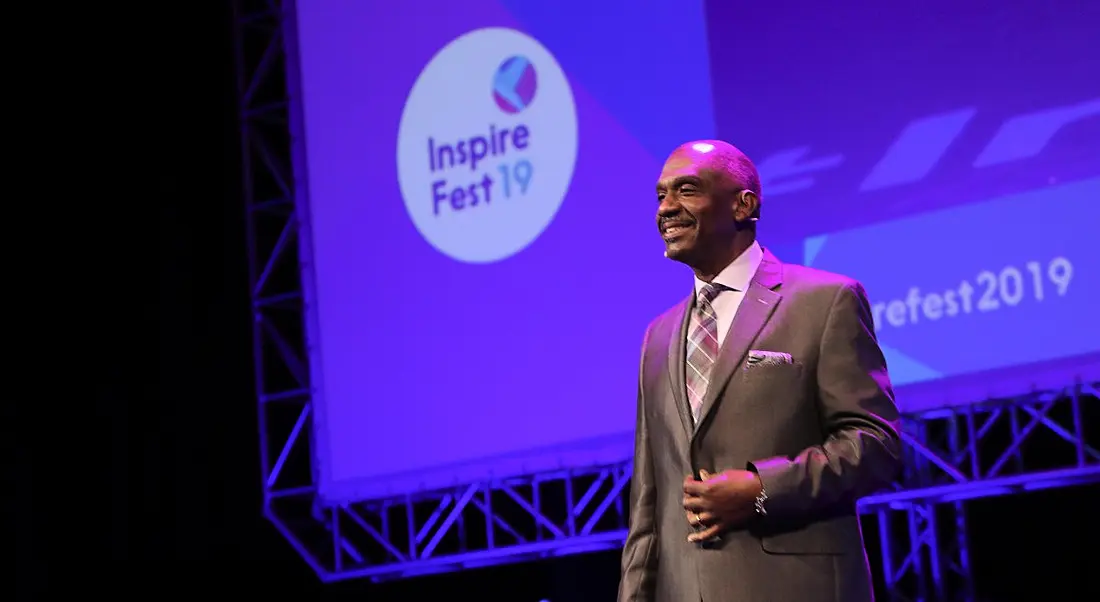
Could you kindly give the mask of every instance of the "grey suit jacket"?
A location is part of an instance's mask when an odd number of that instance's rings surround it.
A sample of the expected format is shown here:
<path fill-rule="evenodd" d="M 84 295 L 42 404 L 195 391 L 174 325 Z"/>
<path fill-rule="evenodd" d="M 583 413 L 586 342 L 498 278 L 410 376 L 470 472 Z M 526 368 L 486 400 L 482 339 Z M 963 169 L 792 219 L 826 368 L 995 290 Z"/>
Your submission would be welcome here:
<path fill-rule="evenodd" d="M 630 528 L 623 554 L 619 601 L 697 602 L 858 602 L 872 600 L 871 580 L 855 507 L 856 499 L 887 487 L 901 468 L 898 415 L 883 355 L 875 338 L 869 305 L 861 284 L 851 279 L 796 265 L 784 265 L 767 251 L 734 319 L 717 359 L 698 425 L 693 426 L 686 400 L 684 344 L 694 294 L 655 320 L 645 332 L 640 370 L 634 465 L 630 499 Z M 768 495 L 767 514 L 745 528 L 723 534 L 719 543 L 703 546 L 686 541 L 692 531 L 682 506 L 684 477 L 702 470 L 747 469 L 757 471 Z"/>

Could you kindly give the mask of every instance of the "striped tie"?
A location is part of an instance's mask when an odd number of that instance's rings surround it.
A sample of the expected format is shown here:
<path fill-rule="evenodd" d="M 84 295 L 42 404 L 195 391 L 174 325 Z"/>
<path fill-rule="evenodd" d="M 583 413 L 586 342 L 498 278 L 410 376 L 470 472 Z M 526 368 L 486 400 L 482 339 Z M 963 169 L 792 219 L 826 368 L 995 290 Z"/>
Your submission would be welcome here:
<path fill-rule="evenodd" d="M 693 422 L 697 423 L 705 394 L 709 384 L 710 372 L 719 352 L 717 325 L 717 317 L 711 303 L 721 289 L 709 284 L 702 288 L 698 295 L 696 304 L 691 316 L 691 325 L 687 342 L 686 366 L 686 386 Z"/>

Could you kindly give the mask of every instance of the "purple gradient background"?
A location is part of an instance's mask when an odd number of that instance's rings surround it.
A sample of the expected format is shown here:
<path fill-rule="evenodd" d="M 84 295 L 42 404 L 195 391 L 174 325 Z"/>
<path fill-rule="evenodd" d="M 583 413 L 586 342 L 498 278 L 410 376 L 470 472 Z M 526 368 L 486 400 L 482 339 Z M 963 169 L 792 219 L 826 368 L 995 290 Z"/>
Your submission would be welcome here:
<path fill-rule="evenodd" d="M 331 501 L 357 499 L 581 463 L 621 460 L 631 451 L 639 346 L 646 323 L 691 290 L 688 271 L 664 259 L 654 225 L 654 181 L 667 151 L 687 139 L 719 136 L 731 140 L 760 163 L 777 151 L 810 144 L 815 156 L 840 152 L 846 158 L 839 168 L 817 174 L 813 190 L 765 198 L 762 238 L 783 260 L 801 261 L 805 237 L 1099 174 L 1100 121 L 1082 121 L 1064 132 L 1037 158 L 977 171 L 972 159 L 1004 119 L 1021 112 L 1096 97 L 1100 58 L 1086 53 L 1100 31 L 1081 3 L 1028 1 L 975 9 L 941 1 L 884 5 L 861 0 L 841 7 L 802 0 L 779 10 L 766 4 L 678 1 L 543 2 L 474 0 L 458 6 L 423 0 L 386 4 L 336 0 L 298 8 L 308 212 L 313 238 L 306 286 L 312 287 L 311 366 L 316 392 L 314 431 L 320 494 Z M 406 213 L 396 178 L 396 134 L 405 99 L 421 69 L 444 44 L 471 30 L 495 26 L 525 30 L 553 52 L 572 83 L 579 121 L 579 152 L 571 188 L 554 222 L 534 244 L 509 260 L 487 265 L 460 264 L 437 253 L 417 233 Z M 860 194 L 859 183 L 906 124 L 920 116 L 970 106 L 980 111 L 930 176 L 917 183 Z M 879 268 L 861 266 L 871 277 L 891 273 L 888 257 Z M 484 65 L 485 91 L 490 94 L 494 65 Z M 1001 230 L 987 235 L 1001 241 L 1012 234 Z M 909 240 L 913 254 L 928 241 Z"/>
<path fill-rule="evenodd" d="M 648 320 L 689 292 L 689 272 L 664 259 L 654 223 L 654 183 L 665 154 L 684 136 L 712 136 L 705 37 L 682 47 L 680 57 L 665 56 L 650 43 L 668 25 L 680 22 L 682 30 L 702 32 L 701 3 L 660 3 L 656 12 L 633 16 L 626 1 L 603 8 L 625 15 L 610 34 L 584 36 L 584 25 L 562 15 L 579 14 L 582 2 L 555 4 L 549 22 L 540 14 L 509 13 L 500 3 L 481 0 L 454 7 L 426 0 L 381 5 L 350 1 L 326 3 L 324 11 L 299 10 L 300 52 L 313 257 L 313 286 L 317 315 L 311 333 L 318 467 L 322 494 L 331 499 L 376 495 L 485 475 L 524 471 L 578 460 L 569 451 L 577 440 L 589 440 L 594 457 L 621 458 L 629 449 L 641 337 Z M 479 266 L 457 263 L 435 252 L 419 235 L 406 214 L 396 179 L 396 133 L 405 98 L 422 68 L 445 43 L 471 30 L 495 25 L 530 31 L 555 54 L 572 83 L 579 121 L 579 151 L 571 189 L 554 222 L 534 244 L 506 261 Z M 687 61 L 698 83 L 690 96 L 671 89 L 651 94 L 650 83 Z M 537 450 L 506 469 L 494 458 L 518 449 Z M 657 121 L 643 142 L 627 128 Z M 490 93 L 495 64 L 484 66 L 486 95 Z M 450 465 L 429 475 L 425 468 Z"/>
<path fill-rule="evenodd" d="M 1100 115 L 1065 128 L 1036 158 L 980 169 L 972 168 L 973 160 L 1007 118 L 1027 112 L 1100 98 L 1100 3 L 1075 0 L 1029 0 L 971 3 L 949 0 L 816 2 L 801 0 L 778 9 L 769 3 L 706 2 L 712 65 L 744 65 L 713 77 L 718 136 L 734 141 L 760 164 L 776 151 L 810 144 L 813 156 L 841 153 L 846 158 L 840 167 L 815 174 L 816 187 L 770 199 L 765 187 L 764 226 L 773 244 L 979 200 L 1094 175 L 1100 171 Z M 970 107 L 979 111 L 928 177 L 918 182 L 860 194 L 858 186 L 906 125 L 919 117 Z M 722 35 L 733 28 L 760 32 L 749 45 L 738 35 Z"/>
<path fill-rule="evenodd" d="M 841 3 L 799 2 L 785 4 L 784 16 L 767 3 L 706 3 L 712 65 L 745 64 L 748 68 L 714 74 L 717 136 L 734 141 L 761 165 L 780 151 L 809 145 L 811 157 L 844 155 L 839 167 L 812 173 L 814 185 L 806 190 L 769 195 L 768 173 L 764 175 L 762 233 L 774 247 L 804 247 L 806 237 L 817 237 L 813 266 L 860 278 L 874 302 L 896 298 L 915 285 L 925 293 L 975 278 L 979 272 L 1066 256 L 1077 266 L 1069 295 L 1047 297 L 1000 311 L 879 331 L 903 409 L 913 410 L 1060 386 L 1089 374 L 1100 376 L 1100 327 L 1090 309 L 1100 297 L 1100 266 L 1085 224 L 1100 223 L 1100 204 L 1090 191 L 1085 198 L 1066 197 L 1063 185 L 1095 180 L 1100 173 L 1100 111 L 1064 127 L 1033 157 L 977 168 L 974 161 L 1009 118 L 1050 108 L 1100 102 L 1100 51 L 1100 4 L 1068 0 L 1027 0 L 999 3 L 961 3 L 950 0 L 879 2 L 859 0 Z M 869 191 L 860 185 L 914 119 L 971 108 L 974 115 L 923 179 Z M 745 44 L 741 36 L 722 35 L 732 24 L 764 32 L 755 44 Z M 1039 190 L 1025 206 L 1011 197 Z M 1004 199 L 970 210 L 974 203 Z"/>

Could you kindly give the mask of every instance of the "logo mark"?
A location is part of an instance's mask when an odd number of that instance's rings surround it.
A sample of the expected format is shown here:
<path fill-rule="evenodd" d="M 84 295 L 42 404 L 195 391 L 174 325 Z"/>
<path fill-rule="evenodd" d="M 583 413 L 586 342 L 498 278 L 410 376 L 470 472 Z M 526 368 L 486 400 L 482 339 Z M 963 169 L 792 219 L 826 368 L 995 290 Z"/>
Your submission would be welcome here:
<path fill-rule="evenodd" d="M 433 248 L 450 258 L 467 263 L 491 263 L 509 258 L 535 242 L 555 218 L 571 183 L 578 150 L 578 129 L 576 109 L 569 81 L 553 56 L 536 40 L 520 32 L 502 27 L 471 31 L 450 42 L 432 58 L 413 85 L 402 113 L 397 140 L 397 175 L 405 206 L 416 229 Z"/>
<path fill-rule="evenodd" d="M 494 99 L 500 109 L 509 114 L 517 114 L 532 103 L 537 87 L 537 74 L 532 64 L 524 56 L 513 56 L 502 63 L 496 72 L 493 83 L 493 93 Z"/>

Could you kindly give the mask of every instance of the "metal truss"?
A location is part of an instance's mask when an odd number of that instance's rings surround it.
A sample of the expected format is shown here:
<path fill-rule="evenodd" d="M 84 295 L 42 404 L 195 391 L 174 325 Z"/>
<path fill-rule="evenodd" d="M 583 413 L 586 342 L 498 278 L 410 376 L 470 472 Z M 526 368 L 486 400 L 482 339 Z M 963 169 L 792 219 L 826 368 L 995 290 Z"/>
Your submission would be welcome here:
<path fill-rule="evenodd" d="M 932 411 L 906 417 L 903 435 L 906 445 L 907 471 L 895 491 L 862 499 L 860 505 L 861 513 L 876 514 L 885 582 L 892 600 L 973 600 L 974 594 L 964 502 L 968 500 L 1100 482 L 1100 433 L 1095 432 L 1100 404 L 1100 383 L 1083 383 L 1053 391 L 1037 392 L 1011 399 L 996 400 Z"/>
<path fill-rule="evenodd" d="M 235 0 L 239 110 L 248 234 L 264 515 L 324 581 L 360 578 L 383 580 L 621 547 L 625 537 L 630 462 L 479 483 L 433 492 L 328 507 L 318 502 L 312 480 L 309 445 L 311 401 L 303 333 L 304 317 L 298 248 L 299 223 L 294 200 L 297 192 L 290 157 L 292 121 L 287 90 L 296 90 L 296 67 L 287 55 L 282 3 L 275 0 Z M 904 417 L 909 470 L 895 491 L 862 499 L 859 511 L 877 518 L 884 578 L 894 600 L 969 600 L 972 593 L 964 502 L 969 499 L 1100 481 L 1099 433 L 1085 431 L 1085 413 L 1100 410 L 1095 382 L 1010 399 L 991 401 Z"/>
<path fill-rule="evenodd" d="M 620 548 L 625 540 L 627 520 L 625 509 L 631 469 L 629 462 L 610 466 L 539 474 L 513 479 L 471 484 L 439 492 L 340 506 L 322 511 L 338 543 L 330 578 L 366 577 L 381 580 Z"/>
<path fill-rule="evenodd" d="M 1086 438 L 1084 411 L 1100 411 L 1096 383 L 903 417 L 908 469 L 894 491 L 861 500 L 860 513 L 877 517 L 884 578 L 892 600 L 971 600 L 973 595 L 964 504 L 966 500 L 1100 481 L 1100 437 Z M 335 540 L 326 579 L 367 577 L 379 580 L 618 548 L 626 538 L 626 503 L 631 462 L 601 468 L 540 474 L 507 481 L 478 483 L 414 497 L 405 496 L 317 510 Z"/>
<path fill-rule="evenodd" d="M 234 29 L 243 184 L 249 254 L 249 277 L 253 331 L 254 380 L 257 398 L 264 514 L 319 576 L 332 573 L 315 555 L 317 521 L 310 518 L 315 496 L 309 461 L 309 432 L 312 407 L 305 350 L 303 300 L 298 249 L 299 222 L 295 204 L 296 192 L 290 157 L 291 115 L 288 94 L 288 74 L 293 73 L 286 60 L 283 3 L 276 0 L 234 0 Z"/>

